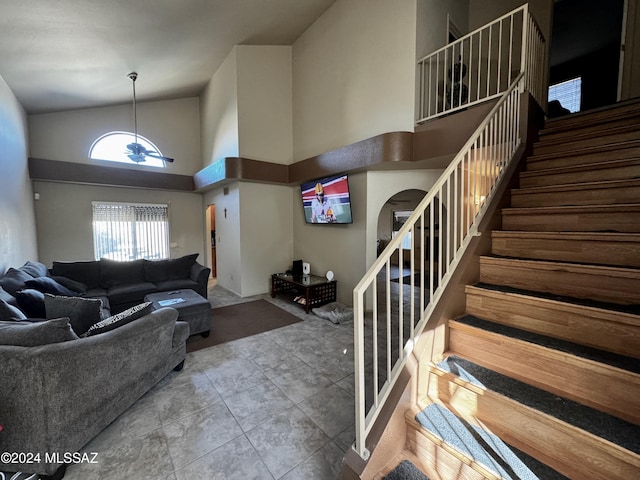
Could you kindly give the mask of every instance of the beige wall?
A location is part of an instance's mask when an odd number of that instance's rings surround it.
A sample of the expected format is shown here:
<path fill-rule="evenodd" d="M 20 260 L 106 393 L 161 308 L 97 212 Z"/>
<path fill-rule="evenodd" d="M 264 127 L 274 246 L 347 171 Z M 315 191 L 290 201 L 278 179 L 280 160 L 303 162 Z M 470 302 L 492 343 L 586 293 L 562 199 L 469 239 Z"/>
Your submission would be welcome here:
<path fill-rule="evenodd" d="M 413 131 L 414 123 L 415 62 L 416 58 L 416 0 L 391 1 L 385 0 L 338 0 L 293 44 L 293 160 L 305 159 L 382 133 L 396 131 Z"/>
<path fill-rule="evenodd" d="M 27 168 L 28 145 L 27 122 L 25 112 L 4 80 L 0 76 L 0 240 L 0 275 L 11 267 L 20 267 L 26 260 L 37 260 L 37 249 L 35 219 L 33 207 L 33 194 Z"/>
<path fill-rule="evenodd" d="M 293 215 L 291 197 L 291 187 L 242 182 L 235 182 L 227 186 L 204 193 L 204 206 L 216 205 L 216 234 L 217 280 L 219 285 L 242 296 L 247 296 L 269 292 L 271 274 L 286 270 L 291 265 L 293 246 Z"/>
<path fill-rule="evenodd" d="M 416 38 L 417 60 L 434 52 L 448 43 L 448 18 L 450 16 L 454 24 L 460 29 L 463 35 L 469 32 L 468 26 L 469 0 L 418 0 L 417 5 L 417 31 Z"/>
<path fill-rule="evenodd" d="M 239 156 L 237 84 L 236 55 L 235 46 L 209 82 L 203 91 L 200 98 L 200 105 L 202 152 L 202 168 L 226 157 L 235 157 Z"/>
<path fill-rule="evenodd" d="M 134 131 L 132 111 L 132 105 L 124 105 L 33 115 L 29 115 L 30 148 L 32 157 L 80 163 L 87 163 L 133 169 L 143 169 L 183 175 L 192 175 L 201 168 L 199 99 L 195 97 L 182 99 L 142 103 L 137 105 L 138 132 L 156 145 L 164 155 L 175 158 L 175 163 L 168 163 L 166 169 L 159 169 L 132 164 L 116 163 L 88 159 L 90 147 L 97 138 L 110 131 Z"/>
<path fill-rule="evenodd" d="M 239 153 L 241 157 L 283 164 L 290 164 L 292 160 L 293 131 L 292 124 L 292 87 L 291 46 L 236 46 L 238 94 L 238 121 Z"/>
<path fill-rule="evenodd" d="M 94 260 L 92 225 L 92 201 L 103 201 L 149 203 L 169 203 L 170 225 L 170 241 L 178 245 L 170 250 L 173 258 L 192 253 L 199 253 L 198 261 L 204 264 L 204 226 L 205 222 L 202 204 L 202 196 L 196 193 L 163 191 L 70 184 L 34 181 L 34 191 L 40 194 L 40 200 L 35 202 L 35 207 L 40 261 L 50 266 L 53 261 Z"/>
<path fill-rule="evenodd" d="M 241 293 L 244 296 L 269 292 L 271 274 L 284 271 L 291 266 L 293 251 L 293 207 L 291 201 L 291 187 L 250 183 L 241 183 L 240 188 L 240 213 L 241 265 L 242 270 Z"/>
<path fill-rule="evenodd" d="M 324 275 L 330 270 L 334 272 L 338 290 L 338 301 L 348 305 L 352 305 L 352 290 L 366 270 L 364 248 L 366 244 L 367 214 L 368 210 L 366 173 L 349 174 L 349 182 L 353 223 L 345 225 L 319 224 L 305 224 L 304 215 L 299 186 L 293 189 L 292 196 L 294 206 L 293 211 L 294 244 L 293 249 L 293 259 L 300 259 L 311 264 L 311 274 Z"/>

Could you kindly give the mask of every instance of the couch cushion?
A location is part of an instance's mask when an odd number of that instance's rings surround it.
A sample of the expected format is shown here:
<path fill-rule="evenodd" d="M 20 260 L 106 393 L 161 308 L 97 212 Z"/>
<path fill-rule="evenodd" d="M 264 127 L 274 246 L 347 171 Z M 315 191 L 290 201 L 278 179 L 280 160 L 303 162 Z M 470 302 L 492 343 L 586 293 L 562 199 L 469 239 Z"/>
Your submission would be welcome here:
<path fill-rule="evenodd" d="M 153 283 L 145 282 L 137 283 L 115 286 L 106 291 L 112 306 L 125 303 L 138 302 L 146 295 L 157 291 L 156 287 Z"/>
<path fill-rule="evenodd" d="M 13 268 L 9 268 L 5 274 L 0 280 L 0 285 L 4 290 L 10 294 L 15 296 L 16 292 L 25 288 L 25 282 L 33 278 L 32 276 L 27 273 L 17 269 Z"/>
<path fill-rule="evenodd" d="M 61 262 L 54 261 L 52 267 L 51 274 L 55 276 L 63 276 L 82 283 L 88 287 L 86 288 L 96 288 L 100 286 L 100 261 Z"/>
<path fill-rule="evenodd" d="M 28 317 L 17 307 L 12 305 L 1 299 L 0 300 L 0 320 L 10 320 L 17 321 L 24 320 Z"/>
<path fill-rule="evenodd" d="M 67 288 L 77 293 L 86 293 L 88 287 L 84 283 L 62 276 L 51 276 L 55 281 Z"/>
<path fill-rule="evenodd" d="M 44 277 L 48 276 L 48 271 L 47 267 L 43 264 L 39 262 L 28 261 L 18 270 L 20 270 L 30 275 L 34 278 L 40 277 Z"/>
<path fill-rule="evenodd" d="M 93 325 L 83 336 L 90 336 L 106 332 L 114 329 L 120 326 L 131 322 L 146 315 L 152 311 L 152 302 L 144 302 L 105 319 Z"/>
<path fill-rule="evenodd" d="M 188 289 L 196 291 L 198 287 L 198 283 L 190 279 L 181 279 L 179 280 L 169 280 L 156 283 L 158 291 L 166 291 L 184 289 Z"/>
<path fill-rule="evenodd" d="M 52 278 L 50 277 L 40 277 L 25 281 L 25 286 L 28 288 L 32 288 L 41 292 L 46 293 L 57 295 L 73 296 L 77 296 L 79 294 L 71 290 L 62 285 Z"/>
<path fill-rule="evenodd" d="M 124 261 L 122 262 L 103 258 L 100 260 L 101 280 L 101 286 L 107 289 L 118 285 L 134 283 L 139 283 L 144 281 L 144 260 Z"/>
<path fill-rule="evenodd" d="M 87 331 L 91 326 L 101 320 L 102 301 L 99 299 L 93 299 L 78 297 L 70 297 L 45 294 L 45 304 L 46 318 L 68 317 L 71 325 L 74 331 L 77 335 L 81 335 Z"/>
<path fill-rule="evenodd" d="M 28 322 L 6 322 L 0 321 L 0 345 L 12 345 L 17 346 L 30 347 L 75 340 L 79 338 L 73 331 L 70 325 L 69 318 L 59 318 L 46 321 L 34 323 Z"/>
<path fill-rule="evenodd" d="M 44 294 L 38 290 L 32 289 L 22 289 L 24 290 L 17 291 L 15 295 L 17 302 L 19 308 L 24 312 L 27 317 L 42 318 L 46 318 L 45 311 Z"/>
<path fill-rule="evenodd" d="M 197 253 L 184 256 L 177 259 L 157 260 L 145 260 L 144 269 L 145 267 L 145 277 L 147 281 L 155 283 L 168 280 L 173 280 L 189 278 L 191 267 L 195 262 L 198 255 Z"/>

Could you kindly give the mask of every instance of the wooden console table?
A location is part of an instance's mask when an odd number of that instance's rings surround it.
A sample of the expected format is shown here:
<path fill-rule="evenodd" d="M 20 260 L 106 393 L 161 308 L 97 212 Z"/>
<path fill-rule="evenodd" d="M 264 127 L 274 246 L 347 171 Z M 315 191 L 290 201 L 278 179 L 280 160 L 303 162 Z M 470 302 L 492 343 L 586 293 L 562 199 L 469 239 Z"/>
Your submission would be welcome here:
<path fill-rule="evenodd" d="M 336 286 L 337 282 L 335 280 L 329 281 L 324 277 L 313 275 L 305 275 L 295 276 L 288 274 L 277 273 L 279 274 L 272 274 L 271 281 L 271 296 L 274 297 L 278 294 L 289 294 L 292 301 L 304 307 L 306 313 L 309 313 L 310 309 L 336 301 Z"/>

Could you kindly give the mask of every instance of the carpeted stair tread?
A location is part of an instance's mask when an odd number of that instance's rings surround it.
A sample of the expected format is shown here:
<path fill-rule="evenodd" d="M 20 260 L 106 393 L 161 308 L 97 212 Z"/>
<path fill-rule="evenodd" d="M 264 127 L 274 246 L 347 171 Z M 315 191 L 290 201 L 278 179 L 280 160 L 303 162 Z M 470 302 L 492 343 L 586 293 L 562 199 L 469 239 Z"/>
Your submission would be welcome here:
<path fill-rule="evenodd" d="M 389 473 L 384 477 L 384 480 L 429 480 L 429 478 L 422 473 L 414 464 L 407 460 L 403 460 Z"/>
<path fill-rule="evenodd" d="M 638 374 L 640 374 L 640 359 L 614 353 L 562 340 L 536 333 L 530 332 L 513 327 L 481 319 L 471 315 L 463 315 L 455 320 L 462 323 L 506 336 L 567 353 L 583 358 L 605 364 Z"/>
<path fill-rule="evenodd" d="M 609 441 L 637 454 L 640 454 L 640 427 L 613 416 L 556 395 L 455 356 L 450 356 L 438 364 L 438 368 L 456 375 L 466 381 L 497 393 L 556 418 L 562 421 Z"/>
<path fill-rule="evenodd" d="M 458 417 L 440 404 L 431 404 L 415 416 L 416 420 L 426 429 L 446 443 L 489 470 L 494 472 L 506 479 L 517 480 L 559 480 L 566 479 L 566 477 L 526 454 L 506 444 L 495 435 Z"/>
<path fill-rule="evenodd" d="M 556 295 L 547 293 L 515 288 L 507 286 L 489 284 L 487 283 L 479 282 L 474 285 L 480 288 L 508 293 L 512 293 L 552 300 L 560 301 L 576 305 L 580 305 L 632 314 L 636 315 L 640 315 L 640 305 L 636 304 L 629 304 L 627 305 L 603 302 L 585 299 Z"/>

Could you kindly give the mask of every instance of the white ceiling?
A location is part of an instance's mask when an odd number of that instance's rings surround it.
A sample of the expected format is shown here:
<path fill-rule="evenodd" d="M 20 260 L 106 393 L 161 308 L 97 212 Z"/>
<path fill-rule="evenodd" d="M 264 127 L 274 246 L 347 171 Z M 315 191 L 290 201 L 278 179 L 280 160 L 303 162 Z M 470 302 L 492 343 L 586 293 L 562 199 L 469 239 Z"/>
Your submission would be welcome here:
<path fill-rule="evenodd" d="M 335 0 L 0 0 L 0 74 L 29 114 L 125 103 L 131 100 L 131 82 L 127 77 L 128 72 L 135 71 L 140 75 L 135 85 L 138 101 L 197 96 L 235 45 L 291 45 Z"/>

